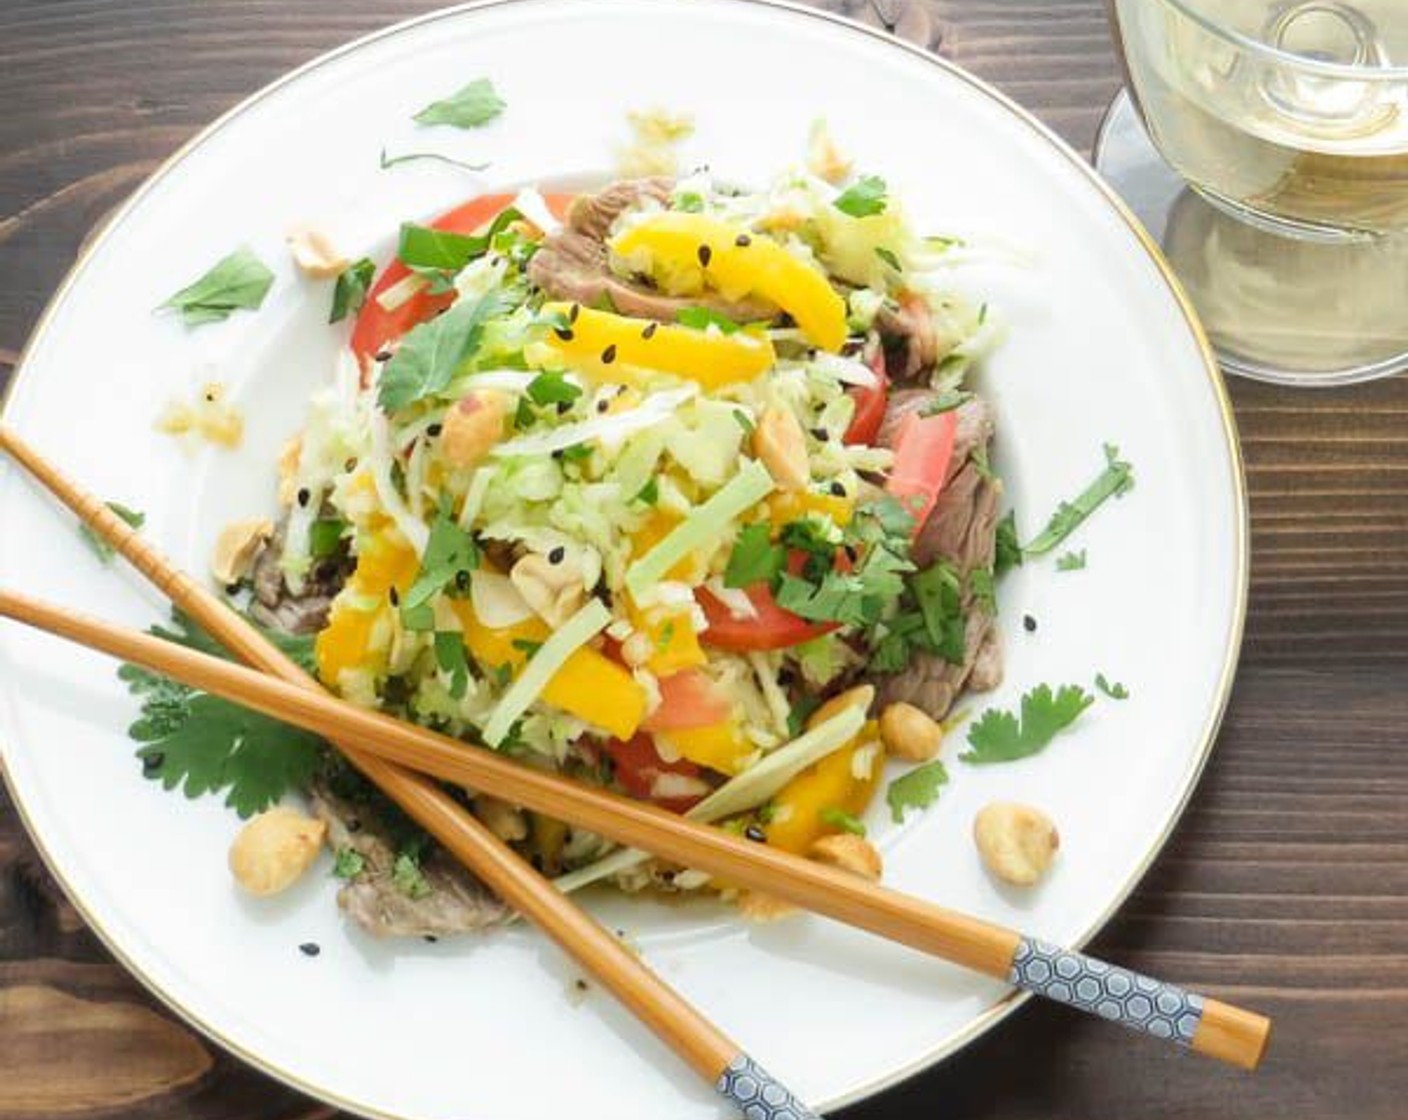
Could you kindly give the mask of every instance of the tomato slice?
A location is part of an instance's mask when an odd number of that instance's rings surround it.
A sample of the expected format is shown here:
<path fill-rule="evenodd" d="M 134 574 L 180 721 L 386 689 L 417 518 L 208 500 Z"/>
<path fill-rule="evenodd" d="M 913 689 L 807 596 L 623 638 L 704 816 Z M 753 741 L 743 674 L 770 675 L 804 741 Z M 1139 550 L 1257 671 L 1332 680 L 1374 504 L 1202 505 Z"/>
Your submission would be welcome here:
<path fill-rule="evenodd" d="M 622 787 L 632 796 L 642 800 L 649 800 L 670 811 L 684 813 L 701 800 L 706 793 L 683 797 L 657 796 L 657 784 L 661 778 L 668 775 L 699 781 L 704 788 L 699 767 L 685 759 L 669 763 L 661 758 L 648 734 L 641 733 L 628 740 L 609 739 L 605 743 L 605 750 L 613 762 L 615 774 Z"/>
<path fill-rule="evenodd" d="M 728 697 L 708 675 L 697 669 L 686 669 L 662 677 L 657 681 L 662 703 L 642 722 L 641 729 L 652 732 L 664 732 L 705 727 L 723 722 L 732 715 L 733 706 Z"/>
<path fill-rule="evenodd" d="M 867 445 L 874 444 L 882 426 L 888 402 L 890 383 L 887 375 L 883 346 L 877 346 L 869 364 L 878 379 L 875 386 L 854 388 L 849 392 L 856 404 L 851 422 L 843 437 L 843 442 L 849 445 Z"/>
<path fill-rule="evenodd" d="M 756 611 L 756 617 L 737 618 L 727 606 L 705 588 L 696 588 L 696 599 L 704 611 L 709 624 L 699 637 L 703 644 L 733 651 L 767 651 L 788 648 L 809 641 L 839 628 L 839 624 L 809 621 L 778 605 L 766 582 L 743 589 Z M 793 575 L 799 574 L 806 559 L 805 553 L 795 550 L 789 557 L 788 567 Z M 846 566 L 845 553 L 838 552 L 838 564 Z"/>
<path fill-rule="evenodd" d="M 898 499 L 915 518 L 915 531 L 917 535 L 935 506 L 947 476 L 954 449 L 957 429 L 957 414 L 954 409 L 940 414 L 926 417 L 913 413 L 906 415 L 901 424 L 895 440 L 893 465 L 885 487 L 887 492 Z"/>
<path fill-rule="evenodd" d="M 377 300 L 378 295 L 410 275 L 410 269 L 398 260 L 393 259 L 382 272 L 371 289 L 354 325 L 350 346 L 359 363 L 381 351 L 419 324 L 453 302 L 456 295 L 452 292 L 433 296 L 421 290 L 392 310 L 385 309 Z M 469 235 L 480 230 L 514 200 L 511 194 L 490 194 L 477 197 L 433 220 L 430 228 Z M 552 194 L 544 196 L 549 209 L 557 217 L 564 218 L 573 196 L 565 194 Z"/>

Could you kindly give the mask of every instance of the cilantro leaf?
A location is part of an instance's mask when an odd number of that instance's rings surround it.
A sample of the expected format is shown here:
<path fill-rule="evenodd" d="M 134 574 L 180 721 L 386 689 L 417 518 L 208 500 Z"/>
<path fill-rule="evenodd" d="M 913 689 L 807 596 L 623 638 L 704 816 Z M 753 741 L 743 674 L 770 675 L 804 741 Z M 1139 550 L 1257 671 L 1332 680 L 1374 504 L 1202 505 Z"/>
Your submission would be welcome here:
<path fill-rule="evenodd" d="M 878 258 L 896 272 L 902 272 L 903 270 L 901 262 L 893 251 L 885 247 L 877 246 L 874 251 Z"/>
<path fill-rule="evenodd" d="M 743 527 L 739 533 L 729 557 L 723 578 L 725 587 L 742 588 L 762 582 L 770 582 L 782 572 L 787 563 L 787 553 L 784 545 L 772 543 L 769 524 L 763 522 L 756 522 Z"/>
<path fill-rule="evenodd" d="M 974 569 L 968 573 L 967 584 L 973 603 L 994 616 L 997 612 L 994 581 L 992 571 L 987 569 Z"/>
<path fill-rule="evenodd" d="M 479 549 L 468 530 L 461 528 L 447 510 L 441 509 L 432 523 L 428 540 L 417 577 L 400 601 L 403 622 L 409 627 L 419 628 L 421 619 L 432 598 L 452 582 L 468 577 L 468 573 L 478 567 L 480 556 Z"/>
<path fill-rule="evenodd" d="M 724 314 L 705 307 L 684 307 L 677 314 L 677 321 L 682 325 L 689 328 L 702 331 L 714 326 L 726 335 L 738 332 L 741 328 L 738 323 Z"/>
<path fill-rule="evenodd" d="M 411 152 L 389 157 L 384 147 L 380 155 L 380 168 L 384 170 L 406 163 L 418 161 L 431 161 L 443 163 L 473 172 L 485 171 L 491 164 L 487 163 L 468 163 L 436 152 Z"/>
<path fill-rule="evenodd" d="M 1056 570 L 1063 572 L 1075 571 L 1084 569 L 1087 563 L 1086 550 L 1082 549 L 1078 552 L 1073 551 L 1067 552 L 1058 557 L 1056 561 Z"/>
<path fill-rule="evenodd" d="M 404 336 L 402 343 L 383 368 L 380 380 L 378 402 L 385 411 L 394 412 L 445 389 L 463 363 L 475 353 L 481 341 L 485 321 L 506 309 L 506 301 L 500 293 L 491 292 L 476 300 L 460 300 L 443 314 L 417 326 Z"/>
<path fill-rule="evenodd" d="M 961 760 L 974 764 L 990 764 L 1017 760 L 1037 753 L 1047 746 L 1058 733 L 1070 725 L 1094 702 L 1094 698 L 1078 685 L 1063 685 L 1054 695 L 1050 685 L 1041 684 L 1022 696 L 1020 704 L 1020 719 L 1006 710 L 990 709 L 969 727 L 968 738 L 971 749 L 960 756 Z"/>
<path fill-rule="evenodd" d="M 859 565 L 850 572 L 830 571 L 816 584 L 787 574 L 783 574 L 774 595 L 779 605 L 811 621 L 837 622 L 843 625 L 864 626 L 878 622 L 886 604 L 898 597 L 904 589 L 902 573 L 914 570 L 911 562 L 885 547 L 873 547 Z"/>
<path fill-rule="evenodd" d="M 679 211 L 695 213 L 704 211 L 705 201 L 702 195 L 696 192 L 680 192 L 672 201 L 672 208 Z"/>
<path fill-rule="evenodd" d="M 833 202 L 835 208 L 855 218 L 884 214 L 887 206 L 887 185 L 884 179 L 877 176 L 863 176 L 844 191 Z"/>
<path fill-rule="evenodd" d="M 394 861 L 391 876 L 393 884 L 401 893 L 414 900 L 422 899 L 432 893 L 433 889 L 423 873 L 417 856 L 409 852 L 401 852 Z"/>
<path fill-rule="evenodd" d="M 751 417 L 741 409 L 733 409 L 731 414 L 736 422 L 747 436 L 751 437 L 756 429 L 756 425 Z"/>
<path fill-rule="evenodd" d="M 565 375 L 560 371 L 544 371 L 536 376 L 526 387 L 526 393 L 533 403 L 541 406 L 560 403 L 571 404 L 582 396 L 583 390 L 578 386 L 566 380 Z"/>
<path fill-rule="evenodd" d="M 500 98 L 489 79 L 480 78 L 470 83 L 444 99 L 433 102 L 417 113 L 413 119 L 418 123 L 429 125 L 447 125 L 463 129 L 481 127 L 499 116 L 507 104 Z"/>
<path fill-rule="evenodd" d="M 364 257 L 345 268 L 338 276 L 335 283 L 329 323 L 337 323 L 350 314 L 356 314 L 364 305 L 375 274 L 375 264 L 368 258 Z"/>
<path fill-rule="evenodd" d="M 658 502 L 659 496 L 658 480 L 652 475 L 631 500 L 640 502 L 646 505 L 653 506 Z"/>
<path fill-rule="evenodd" d="M 309 528 L 309 551 L 313 558 L 321 560 L 331 557 L 339 551 L 344 534 L 349 527 L 347 522 L 338 518 L 321 518 L 313 521 Z"/>
<path fill-rule="evenodd" d="M 1134 486 L 1133 470 L 1130 464 L 1118 458 L 1118 450 L 1114 445 L 1105 444 L 1106 467 L 1097 478 L 1071 502 L 1062 502 L 1041 533 L 1022 550 L 1027 557 L 1045 554 L 1063 541 L 1109 498 L 1122 496 Z"/>
<path fill-rule="evenodd" d="M 78 528 L 81 537 L 91 548 L 103 564 L 110 564 L 116 554 L 115 548 L 102 538 L 86 524 L 80 524 Z M 135 530 L 141 528 L 145 523 L 146 517 L 144 513 L 117 502 L 110 501 L 105 503 L 110 510 Z"/>
<path fill-rule="evenodd" d="M 357 849 L 350 847 L 343 847 L 336 852 L 333 873 L 338 878 L 350 881 L 358 877 L 365 869 L 366 862 L 364 857 Z"/>
<path fill-rule="evenodd" d="M 994 568 L 994 574 L 1000 576 L 1012 568 L 1021 566 L 1024 560 L 1023 551 L 1018 540 L 1015 524 L 1015 511 L 1009 511 L 998 524 L 996 534 Z"/>
<path fill-rule="evenodd" d="M 935 759 L 912 770 L 890 783 L 886 793 L 886 799 L 894 823 L 902 824 L 908 809 L 925 809 L 937 800 L 940 790 L 949 780 L 947 771 L 941 760 Z"/>
<path fill-rule="evenodd" d="M 952 664 L 963 664 L 966 644 L 966 626 L 962 610 L 959 577 L 954 567 L 942 560 L 914 576 L 910 583 L 918 604 L 927 640 L 926 647 Z"/>
<path fill-rule="evenodd" d="M 157 310 L 173 309 L 179 312 L 188 327 L 225 320 L 237 309 L 255 310 L 260 307 L 274 281 L 274 273 L 248 248 L 241 248 L 221 260 L 200 278 L 168 299 Z"/>
<path fill-rule="evenodd" d="M 787 724 L 788 733 L 790 738 L 795 738 L 802 734 L 808 719 L 822 704 L 821 698 L 807 693 L 797 700 L 789 712 Z"/>
<path fill-rule="evenodd" d="M 522 215 L 516 208 L 508 207 L 498 213 L 483 235 L 463 234 L 408 222 L 401 224 L 396 257 L 409 268 L 423 273 L 453 275 L 488 252 L 494 245 L 496 238 L 513 222 L 521 219 Z"/>
<path fill-rule="evenodd" d="M 466 693 L 469 680 L 469 667 L 463 635 L 456 631 L 444 631 L 434 633 L 434 653 L 438 667 L 443 671 L 451 674 L 450 695 L 455 700 L 462 699 Z"/>
<path fill-rule="evenodd" d="M 820 811 L 819 818 L 824 823 L 848 833 L 862 837 L 867 836 L 867 830 L 864 822 L 851 813 L 836 807 L 826 807 Z"/>
<path fill-rule="evenodd" d="M 1130 693 L 1126 686 L 1118 682 L 1110 683 L 1103 673 L 1097 673 L 1095 680 L 1096 687 L 1109 698 L 1122 701 L 1129 698 Z"/>

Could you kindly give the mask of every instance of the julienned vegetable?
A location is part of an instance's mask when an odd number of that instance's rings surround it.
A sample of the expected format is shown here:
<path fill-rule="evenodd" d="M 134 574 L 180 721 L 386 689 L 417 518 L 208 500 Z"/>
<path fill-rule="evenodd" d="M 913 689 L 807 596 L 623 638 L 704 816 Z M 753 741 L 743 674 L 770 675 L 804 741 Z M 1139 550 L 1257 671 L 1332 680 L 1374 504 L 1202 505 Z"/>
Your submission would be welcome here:
<path fill-rule="evenodd" d="M 337 283 L 338 312 L 360 308 L 337 378 L 311 401 L 307 424 L 280 460 L 283 520 L 239 570 L 262 617 L 305 631 L 319 679 L 351 701 L 432 726 L 464 741 L 738 831 L 758 841 L 876 875 L 879 857 L 850 862 L 889 760 L 903 771 L 886 796 L 893 813 L 925 807 L 940 795 L 939 721 L 969 683 L 995 680 L 994 508 L 1001 493 L 988 462 L 992 415 L 938 353 L 976 338 L 985 312 L 961 293 L 877 175 L 834 186 L 800 173 L 742 195 L 697 176 L 688 182 L 628 181 L 575 200 L 528 191 L 477 198 L 431 222 L 407 216 L 394 259 L 374 280 L 359 261 Z M 422 906 L 439 933 L 484 922 L 436 873 L 429 838 L 413 833 L 320 748 L 131 677 L 145 699 L 141 734 L 153 775 L 196 792 L 221 789 L 245 813 L 298 789 L 312 790 L 332 833 L 381 839 L 386 858 L 338 861 L 359 892 L 396 892 L 355 909 L 378 932 L 413 932 Z M 702 876 L 624 852 L 562 823 L 456 790 L 508 843 L 567 888 L 605 877 L 624 888 L 698 889 Z M 990 712 L 973 725 L 967 761 L 1000 761 L 1034 753 L 1089 702 L 1067 691 L 1025 699 L 1020 718 Z M 436 104 L 423 118 L 471 127 L 499 112 L 493 90 L 479 84 Z M 1083 517 L 1099 492 L 1073 503 Z"/>

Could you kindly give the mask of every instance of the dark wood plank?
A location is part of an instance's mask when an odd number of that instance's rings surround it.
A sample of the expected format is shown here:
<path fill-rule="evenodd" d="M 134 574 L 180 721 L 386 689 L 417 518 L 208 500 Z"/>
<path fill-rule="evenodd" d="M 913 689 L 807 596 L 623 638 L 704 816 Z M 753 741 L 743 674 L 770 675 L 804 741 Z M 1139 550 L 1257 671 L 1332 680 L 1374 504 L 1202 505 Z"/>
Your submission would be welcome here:
<path fill-rule="evenodd" d="M 1253 591 L 1243 666 L 1220 745 L 1195 802 L 1165 855 L 1095 946 L 1102 954 L 1261 1007 L 1277 1017 L 1278 1031 L 1267 1067 L 1255 1077 L 1224 1071 L 1054 1008 L 1033 1006 L 958 1058 L 845 1115 L 851 1120 L 885 1120 L 930 1113 L 953 1117 L 1215 1116 L 1393 1119 L 1405 1115 L 1408 1075 L 1401 1053 L 1408 1030 L 1408 755 L 1402 747 L 1408 697 L 1408 380 L 1309 396 L 1242 382 L 1232 386 L 1248 464 L 1254 541 Z M 252 90 L 327 48 L 433 5 L 432 0 L 123 0 L 9 0 L 0 7 L 0 384 L 46 300 L 94 224 L 185 138 Z M 46 874 L 7 802 L 0 804 L 0 1118 L 131 1116 L 233 1120 L 325 1116 L 331 1111 L 268 1080 L 184 1028 L 109 958 Z M 826 0 L 825 5 L 935 49 L 997 83 L 1084 150 L 1118 79 L 1099 0 Z"/>

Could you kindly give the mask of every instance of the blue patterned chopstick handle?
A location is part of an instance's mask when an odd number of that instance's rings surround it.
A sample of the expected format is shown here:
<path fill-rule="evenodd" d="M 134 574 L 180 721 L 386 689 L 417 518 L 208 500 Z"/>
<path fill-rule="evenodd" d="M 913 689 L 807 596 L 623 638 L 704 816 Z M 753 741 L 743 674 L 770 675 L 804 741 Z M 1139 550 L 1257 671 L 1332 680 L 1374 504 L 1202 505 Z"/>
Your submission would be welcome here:
<path fill-rule="evenodd" d="M 1190 1046 L 1197 1031 L 1204 1006 L 1203 997 L 1149 977 L 1033 938 L 1023 938 L 1014 956 L 1008 982 L 1020 988 L 1158 1038 Z"/>
<path fill-rule="evenodd" d="M 739 1053 L 721 1075 L 716 1084 L 716 1090 L 735 1105 L 745 1120 L 819 1120 L 821 1119 L 746 1054 Z"/>

